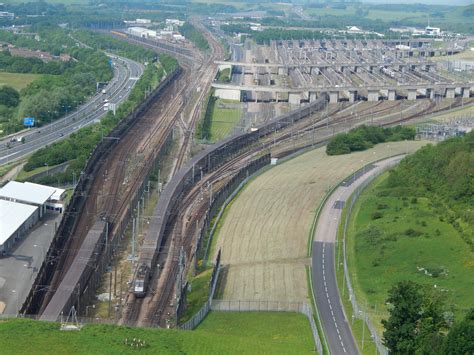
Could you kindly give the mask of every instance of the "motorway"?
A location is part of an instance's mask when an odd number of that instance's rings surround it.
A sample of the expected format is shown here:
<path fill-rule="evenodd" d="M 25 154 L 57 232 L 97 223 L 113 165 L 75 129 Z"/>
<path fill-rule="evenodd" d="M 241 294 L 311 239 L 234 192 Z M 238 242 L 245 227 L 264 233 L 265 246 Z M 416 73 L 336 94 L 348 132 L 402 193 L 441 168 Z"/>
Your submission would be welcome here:
<path fill-rule="evenodd" d="M 359 186 L 370 177 L 399 162 L 403 157 L 397 156 L 367 166 L 352 177 L 343 182 L 330 196 L 323 207 L 316 227 L 312 253 L 312 279 L 316 304 L 331 354 L 360 354 L 352 335 L 348 320 L 341 304 L 340 297 L 337 285 L 335 268 L 336 264 L 335 257 L 335 247 L 337 232 L 344 204 L 355 190 Z"/>
<path fill-rule="evenodd" d="M 99 92 L 88 101 L 73 112 L 47 125 L 41 127 L 33 128 L 17 133 L 15 137 L 24 137 L 25 143 L 11 141 L 12 136 L 5 137 L 0 140 L 0 165 L 22 158 L 47 145 L 63 139 L 79 129 L 87 125 L 98 121 L 108 113 L 104 108 L 104 100 L 107 99 L 111 104 L 115 104 L 117 108 L 121 102 L 125 100 L 136 82 L 143 73 L 143 66 L 137 62 L 121 57 L 110 55 L 114 65 L 114 78 L 105 86 L 106 94 Z"/>

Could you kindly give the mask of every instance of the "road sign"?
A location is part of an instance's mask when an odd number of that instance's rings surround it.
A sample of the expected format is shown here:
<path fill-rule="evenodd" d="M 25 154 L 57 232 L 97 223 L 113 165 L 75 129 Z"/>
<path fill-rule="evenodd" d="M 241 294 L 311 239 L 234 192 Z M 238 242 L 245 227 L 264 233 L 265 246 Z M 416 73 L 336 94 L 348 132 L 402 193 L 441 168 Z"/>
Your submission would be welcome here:
<path fill-rule="evenodd" d="M 29 127 L 33 127 L 35 124 L 35 119 L 31 117 L 25 117 L 23 120 L 23 125 Z"/>

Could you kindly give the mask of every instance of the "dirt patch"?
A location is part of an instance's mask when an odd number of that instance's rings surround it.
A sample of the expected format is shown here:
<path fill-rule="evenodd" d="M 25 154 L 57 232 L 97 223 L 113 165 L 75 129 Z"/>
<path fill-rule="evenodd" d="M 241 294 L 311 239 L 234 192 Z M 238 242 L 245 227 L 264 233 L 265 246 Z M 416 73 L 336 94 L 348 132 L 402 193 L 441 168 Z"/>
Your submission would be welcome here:
<path fill-rule="evenodd" d="M 342 156 L 326 156 L 325 147 L 311 151 L 272 169 L 254 179 L 242 192 L 230 208 L 217 238 L 217 249 L 222 247 L 222 261 L 226 268 L 225 279 L 221 284 L 219 295 L 224 299 L 287 301 L 296 302 L 305 301 L 308 295 L 306 274 L 308 234 L 317 209 L 328 190 L 345 177 L 369 163 L 393 155 L 413 151 L 427 142 L 400 142 L 377 145 L 374 149 Z"/>

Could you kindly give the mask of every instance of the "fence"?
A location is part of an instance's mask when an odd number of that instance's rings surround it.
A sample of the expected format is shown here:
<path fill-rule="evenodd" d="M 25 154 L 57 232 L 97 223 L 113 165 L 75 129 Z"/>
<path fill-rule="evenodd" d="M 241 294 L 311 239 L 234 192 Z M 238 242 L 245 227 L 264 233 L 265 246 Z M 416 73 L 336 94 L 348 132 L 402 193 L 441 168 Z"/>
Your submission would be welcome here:
<path fill-rule="evenodd" d="M 359 186 L 355 190 L 351 196 L 347 204 L 346 216 L 345 216 L 343 232 L 343 247 L 344 269 L 344 277 L 349 296 L 349 299 L 352 305 L 353 313 L 353 317 L 361 319 L 365 322 L 378 351 L 382 355 L 388 355 L 388 349 L 383 345 L 382 341 L 378 335 L 376 329 L 373 324 L 368 315 L 368 312 L 358 304 L 350 279 L 347 261 L 346 248 L 346 238 L 347 230 L 353 206 L 364 189 L 378 176 L 389 168 L 398 163 L 394 162 L 382 170 L 372 175 L 368 178 Z"/>
<path fill-rule="evenodd" d="M 247 312 L 254 311 L 288 312 L 295 312 L 304 314 L 308 319 L 310 323 L 311 329 L 317 352 L 322 355 L 323 351 L 321 342 L 311 307 L 307 303 L 303 302 L 277 301 L 251 300 L 212 300 L 211 306 L 212 310 L 217 311 Z"/>
<path fill-rule="evenodd" d="M 186 330 L 191 330 L 197 327 L 202 321 L 211 309 L 212 300 L 214 296 L 220 271 L 220 267 L 221 251 L 219 250 L 216 260 L 211 279 L 210 284 L 209 296 L 207 301 L 195 315 L 188 321 L 180 326 L 181 329 Z"/>

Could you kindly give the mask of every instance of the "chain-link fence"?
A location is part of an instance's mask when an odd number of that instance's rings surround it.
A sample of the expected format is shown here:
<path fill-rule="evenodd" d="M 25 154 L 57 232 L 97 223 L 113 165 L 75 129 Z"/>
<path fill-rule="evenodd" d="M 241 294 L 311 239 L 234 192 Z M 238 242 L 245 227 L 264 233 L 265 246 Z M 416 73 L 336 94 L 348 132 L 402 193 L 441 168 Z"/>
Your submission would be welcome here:
<path fill-rule="evenodd" d="M 216 260 L 210 283 L 209 296 L 206 302 L 196 314 L 188 321 L 180 326 L 181 329 L 186 330 L 191 330 L 197 327 L 202 321 L 211 309 L 212 300 L 214 296 L 216 289 L 220 271 L 221 267 L 220 258 L 221 260 L 221 250 L 219 250 Z"/>
<path fill-rule="evenodd" d="M 352 317 L 355 318 L 362 319 L 365 323 L 378 352 L 382 355 L 388 355 L 388 350 L 383 344 L 382 340 L 377 333 L 376 329 L 370 318 L 366 309 L 360 306 L 356 299 L 356 297 L 350 280 L 346 250 L 346 238 L 347 230 L 353 207 L 363 190 L 377 177 L 385 171 L 399 162 L 395 161 L 385 168 L 372 175 L 357 187 L 348 201 L 347 206 L 346 214 L 344 222 L 343 237 L 344 278 L 348 293 L 349 299 L 352 305 L 353 313 Z"/>

